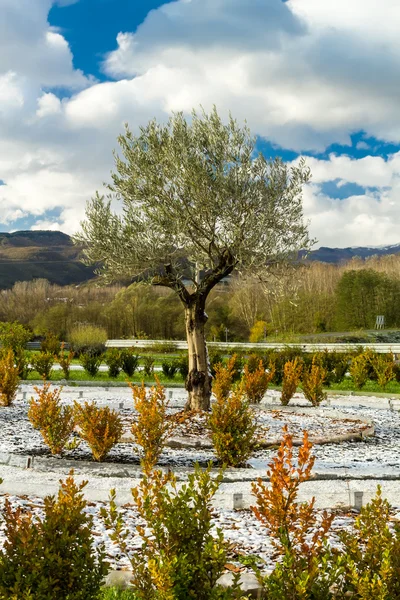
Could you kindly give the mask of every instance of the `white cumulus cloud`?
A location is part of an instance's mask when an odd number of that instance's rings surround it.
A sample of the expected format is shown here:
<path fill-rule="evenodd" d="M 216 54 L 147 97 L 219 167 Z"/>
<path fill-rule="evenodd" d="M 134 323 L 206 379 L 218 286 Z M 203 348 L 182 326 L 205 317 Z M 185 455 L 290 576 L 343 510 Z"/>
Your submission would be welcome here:
<path fill-rule="evenodd" d="M 65 36 L 47 23 L 51 4 L 68 5 L 74 0 L 0 0 L 0 179 L 7 184 L 0 187 L 0 212 L 3 225 L 30 214 L 38 226 L 57 227 L 74 233 L 84 215 L 85 202 L 109 177 L 116 138 L 127 120 L 134 129 L 154 117 L 165 120 L 174 109 L 189 113 L 193 107 L 216 105 L 224 116 L 230 111 L 242 122 L 245 118 L 255 133 L 282 147 L 306 153 L 323 150 L 332 143 L 351 144 L 351 134 L 362 130 L 366 136 L 400 144 L 400 126 L 398 118 L 398 74 L 400 65 L 399 4 L 391 0 L 335 0 L 175 0 L 151 12 L 136 31 L 120 31 L 114 51 L 105 56 L 102 67 L 109 81 L 100 82 L 74 67 L 71 49 Z M 333 154 L 325 161 L 308 156 L 314 182 L 305 191 L 305 213 L 311 220 L 311 233 L 326 245 L 382 244 L 400 241 L 396 227 L 400 214 L 400 155 L 394 154 L 387 159 L 368 155 L 359 160 Z M 322 190 L 325 181 L 358 184 L 364 193 L 339 199 L 327 196 Z M 368 144 L 359 141 L 358 148 L 368 153 Z M 49 210 L 58 215 L 53 221 L 45 216 Z"/>

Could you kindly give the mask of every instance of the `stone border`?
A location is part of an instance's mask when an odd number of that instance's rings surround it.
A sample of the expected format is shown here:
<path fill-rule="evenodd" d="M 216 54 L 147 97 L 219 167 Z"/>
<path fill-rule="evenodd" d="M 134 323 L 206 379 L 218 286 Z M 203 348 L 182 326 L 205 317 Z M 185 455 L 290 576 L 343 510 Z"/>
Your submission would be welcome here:
<path fill-rule="evenodd" d="M 259 411 L 264 410 L 270 411 L 279 410 L 280 412 L 301 415 L 316 415 L 339 420 L 352 421 L 356 423 L 364 423 L 365 427 L 359 432 L 355 432 L 323 437 L 314 437 L 310 435 L 310 440 L 313 445 L 321 445 L 333 443 L 339 443 L 347 441 L 361 441 L 367 437 L 375 436 L 375 428 L 371 419 L 344 414 L 339 411 L 326 409 L 317 407 L 308 407 L 286 406 L 270 404 L 262 404 L 260 408 L 257 404 L 254 408 Z M 200 449 L 207 450 L 213 447 L 210 441 L 206 440 L 193 440 L 189 439 L 183 437 L 173 437 L 165 443 L 167 447 L 179 449 Z M 279 446 L 281 440 L 280 436 L 273 439 L 259 444 L 259 447 L 267 449 Z M 292 441 L 294 446 L 301 446 L 302 443 L 301 439 L 296 438 Z M 125 437 L 122 441 L 130 442 L 131 438 Z"/>

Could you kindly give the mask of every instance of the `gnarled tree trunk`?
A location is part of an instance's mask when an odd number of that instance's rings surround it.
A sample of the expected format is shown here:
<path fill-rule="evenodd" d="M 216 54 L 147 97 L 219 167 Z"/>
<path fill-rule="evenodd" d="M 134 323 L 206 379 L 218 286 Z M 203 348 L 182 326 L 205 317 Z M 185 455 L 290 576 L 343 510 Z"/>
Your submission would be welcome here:
<path fill-rule="evenodd" d="M 186 387 L 189 396 L 186 408 L 193 410 L 209 410 L 210 406 L 212 377 L 210 371 L 204 328 L 207 318 L 204 309 L 203 303 L 198 301 L 185 308 L 185 313 L 186 331 L 188 346 L 189 370 L 186 382 Z"/>
<path fill-rule="evenodd" d="M 190 292 L 185 286 L 171 264 L 164 264 L 164 274 L 155 276 L 152 281 L 154 285 L 163 286 L 173 289 L 180 299 L 184 307 L 185 313 L 186 331 L 188 346 L 189 370 L 186 382 L 186 388 L 188 392 L 187 410 L 209 410 L 210 406 L 212 379 L 209 363 L 205 334 L 205 325 L 207 318 L 205 311 L 206 300 L 211 289 L 232 272 L 236 263 L 235 259 L 229 249 L 220 252 L 218 263 L 208 272 L 200 282 L 196 282 L 196 288 L 194 292 Z"/>

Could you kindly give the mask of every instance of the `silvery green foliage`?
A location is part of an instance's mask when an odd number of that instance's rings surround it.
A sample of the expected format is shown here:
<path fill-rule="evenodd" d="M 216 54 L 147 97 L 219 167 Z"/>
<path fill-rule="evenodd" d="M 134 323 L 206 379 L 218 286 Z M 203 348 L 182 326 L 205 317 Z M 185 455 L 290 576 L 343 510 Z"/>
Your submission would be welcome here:
<path fill-rule="evenodd" d="M 82 224 L 82 232 L 76 236 L 76 241 L 85 245 L 86 262 L 101 263 L 101 274 L 108 279 L 157 271 L 152 283 L 174 288 L 184 302 L 188 298 L 180 277 L 189 270 L 183 259 L 189 259 L 194 289 L 206 295 L 217 282 L 236 268 L 257 273 L 294 256 L 299 249 L 309 249 L 310 242 L 302 210 L 302 186 L 309 181 L 310 173 L 302 159 L 297 166 L 288 166 L 279 159 L 267 161 L 263 155 L 256 152 L 256 141 L 246 126 L 240 127 L 232 116 L 225 125 L 215 109 L 210 114 L 193 112 L 190 121 L 181 113 L 174 114 L 165 126 L 154 120 L 134 135 L 126 125 L 125 134 L 118 137 L 122 155 L 115 155 L 115 169 L 107 197 L 96 195 L 87 205 L 87 218 Z M 196 280 L 196 266 L 202 268 L 202 278 Z"/>

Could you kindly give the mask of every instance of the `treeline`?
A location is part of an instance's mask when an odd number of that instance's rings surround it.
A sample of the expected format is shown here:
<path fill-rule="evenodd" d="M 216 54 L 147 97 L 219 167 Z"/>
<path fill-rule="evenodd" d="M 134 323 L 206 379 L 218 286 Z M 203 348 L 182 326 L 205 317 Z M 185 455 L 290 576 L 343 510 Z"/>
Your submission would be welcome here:
<path fill-rule="evenodd" d="M 355 259 L 343 265 L 312 263 L 285 272 L 273 273 L 263 282 L 241 276 L 218 286 L 210 295 L 207 307 L 208 320 L 206 330 L 208 339 L 218 341 L 258 341 L 285 334 L 309 334 L 327 331 L 349 331 L 374 328 L 377 315 L 384 315 L 386 327 L 400 327 L 400 254 L 366 259 Z M 19 321 L 39 336 L 51 331 L 61 339 L 67 339 L 71 330 L 82 324 L 96 325 L 106 329 L 109 338 L 185 339 L 183 309 L 177 297 L 167 289 L 137 283 L 127 287 L 116 286 L 98 287 L 91 285 L 61 287 L 49 284 L 45 279 L 31 282 L 21 282 L 0 293 L 0 321 Z"/>

